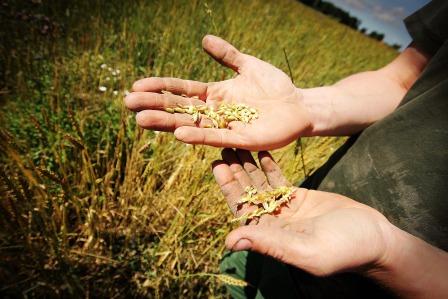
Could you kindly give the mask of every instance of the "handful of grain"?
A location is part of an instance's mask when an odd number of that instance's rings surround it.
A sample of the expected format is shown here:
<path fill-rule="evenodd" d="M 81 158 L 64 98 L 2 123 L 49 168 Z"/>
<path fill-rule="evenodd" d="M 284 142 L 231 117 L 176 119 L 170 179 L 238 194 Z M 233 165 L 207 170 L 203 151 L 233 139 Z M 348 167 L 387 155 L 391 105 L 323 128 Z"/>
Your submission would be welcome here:
<path fill-rule="evenodd" d="M 246 195 L 237 203 L 240 205 L 246 203 L 252 206 L 258 207 L 253 211 L 247 213 L 239 217 L 232 220 L 234 222 L 245 220 L 249 220 L 257 217 L 258 218 L 265 214 L 271 214 L 277 211 L 282 204 L 287 203 L 292 199 L 294 191 L 294 187 L 288 187 L 284 186 L 276 188 L 272 190 L 266 191 L 260 193 L 252 186 L 245 188 Z"/>
<path fill-rule="evenodd" d="M 196 106 L 191 105 L 187 106 L 179 105 L 174 108 L 165 108 L 165 111 L 172 113 L 183 113 L 190 114 L 192 118 L 195 123 L 200 123 L 201 119 L 205 117 L 211 120 L 213 128 L 228 128 L 229 123 L 232 121 L 240 121 L 245 123 L 249 123 L 253 120 L 258 118 L 258 112 L 255 108 L 251 108 L 244 104 L 221 104 L 217 110 L 214 110 L 213 107 L 209 107 L 204 105 Z"/>

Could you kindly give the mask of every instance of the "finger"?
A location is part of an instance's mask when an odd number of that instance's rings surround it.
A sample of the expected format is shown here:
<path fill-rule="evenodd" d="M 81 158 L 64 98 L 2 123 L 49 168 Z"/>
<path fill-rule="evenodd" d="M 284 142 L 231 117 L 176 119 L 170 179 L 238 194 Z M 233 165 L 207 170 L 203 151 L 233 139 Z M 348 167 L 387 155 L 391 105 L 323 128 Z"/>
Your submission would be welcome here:
<path fill-rule="evenodd" d="M 305 257 L 304 253 L 306 248 L 304 240 L 296 233 L 292 231 L 284 230 L 276 226 L 260 225 L 250 225 L 246 226 L 242 226 L 232 231 L 227 237 L 225 242 L 227 248 L 234 251 L 249 250 L 258 252 L 264 255 L 268 255 L 283 262 L 296 265 L 300 262 L 300 259 Z"/>
<path fill-rule="evenodd" d="M 162 110 L 168 108 L 174 108 L 180 105 L 185 106 L 189 106 L 191 105 L 196 106 L 205 105 L 205 102 L 198 99 L 191 98 L 179 96 L 172 94 L 162 94 L 150 92 L 131 92 L 125 99 L 125 104 L 127 108 L 133 111 L 139 111 L 149 109 Z"/>
<path fill-rule="evenodd" d="M 211 35 L 206 35 L 203 39 L 202 44 L 205 51 L 217 61 L 221 64 L 230 68 L 239 73 L 245 62 L 246 56 L 240 52 L 232 45 L 226 41 L 218 37 Z"/>
<path fill-rule="evenodd" d="M 263 191 L 271 189 L 265 175 L 258 167 L 250 152 L 246 150 L 237 149 L 236 152 L 241 163 L 247 174 L 248 174 L 257 190 Z"/>
<path fill-rule="evenodd" d="M 136 117 L 136 121 L 139 126 L 145 129 L 149 129 L 153 130 L 171 132 L 175 131 L 177 128 L 185 126 L 199 127 L 203 127 L 211 125 L 210 120 L 203 118 L 200 120 L 199 124 L 194 122 L 191 116 L 192 115 L 177 113 L 172 114 L 167 112 L 155 110 L 144 110 L 137 113 Z"/>
<path fill-rule="evenodd" d="M 244 189 L 247 187 L 252 186 L 253 184 L 250 177 L 244 169 L 240 162 L 236 153 L 233 149 L 227 148 L 221 152 L 221 154 L 223 159 L 230 167 L 231 171 L 242 187 Z"/>
<path fill-rule="evenodd" d="M 201 144 L 213 146 L 218 147 L 236 147 L 241 146 L 245 143 L 243 139 L 240 134 L 234 131 L 226 129 L 204 128 L 185 127 L 181 127 L 175 130 L 174 134 L 177 139 L 183 142 L 191 144 Z"/>
<path fill-rule="evenodd" d="M 227 202 L 229 207 L 234 215 L 238 214 L 238 202 L 240 198 L 244 195 L 244 191 L 242 187 L 234 175 L 228 164 L 226 162 L 218 160 L 213 162 L 212 165 L 213 172 L 215 179 L 219 186 Z"/>
<path fill-rule="evenodd" d="M 258 160 L 259 158 L 261 168 L 266 176 L 268 181 L 270 185 L 274 188 L 282 186 L 291 186 L 291 183 L 284 177 L 280 168 L 277 164 L 272 157 L 269 152 L 263 151 L 258 153 Z"/>
<path fill-rule="evenodd" d="M 183 94 L 187 96 L 198 96 L 199 98 L 204 100 L 206 97 L 207 89 L 210 84 L 197 81 L 178 79 L 179 78 L 156 77 L 151 77 L 136 81 L 133 85 L 132 90 L 142 92 L 148 91 L 155 92 L 160 92 L 163 90 L 171 92 L 175 94 L 181 95 Z"/>

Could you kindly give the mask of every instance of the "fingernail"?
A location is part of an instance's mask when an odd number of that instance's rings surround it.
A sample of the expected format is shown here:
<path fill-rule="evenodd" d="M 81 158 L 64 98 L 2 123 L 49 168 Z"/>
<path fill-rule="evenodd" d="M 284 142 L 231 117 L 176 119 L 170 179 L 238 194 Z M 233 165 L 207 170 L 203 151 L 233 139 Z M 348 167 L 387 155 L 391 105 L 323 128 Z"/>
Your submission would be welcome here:
<path fill-rule="evenodd" d="M 233 251 L 239 251 L 251 249 L 252 245 L 251 241 L 247 239 L 239 239 L 241 240 L 237 241 L 232 248 Z"/>
<path fill-rule="evenodd" d="M 179 140 L 183 140 L 181 139 L 185 136 L 184 135 L 182 128 L 179 128 L 175 130 L 174 133 L 175 138 Z"/>
<path fill-rule="evenodd" d="M 131 94 L 127 95 L 123 98 L 126 106 L 127 106 L 129 105 L 131 100 L 132 100 L 132 96 L 129 95 Z"/>
<path fill-rule="evenodd" d="M 138 89 L 139 89 L 139 88 L 141 84 L 141 80 L 137 80 L 139 81 L 135 81 L 132 86 L 132 90 L 135 91 Z"/>

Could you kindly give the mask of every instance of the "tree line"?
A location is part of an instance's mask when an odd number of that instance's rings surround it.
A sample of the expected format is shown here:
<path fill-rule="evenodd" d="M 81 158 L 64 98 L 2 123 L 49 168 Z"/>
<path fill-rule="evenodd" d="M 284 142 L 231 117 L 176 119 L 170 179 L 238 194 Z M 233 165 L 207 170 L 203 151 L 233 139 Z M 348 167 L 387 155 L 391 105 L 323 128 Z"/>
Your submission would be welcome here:
<path fill-rule="evenodd" d="M 328 15 L 336 19 L 341 23 L 354 29 L 370 37 L 379 41 L 383 41 L 385 36 L 384 34 L 376 31 L 367 32 L 367 28 L 360 28 L 361 21 L 357 18 L 346 11 L 337 6 L 330 2 L 321 0 L 297 0 L 304 4 L 322 12 L 323 14 Z M 398 50 L 402 46 L 398 44 L 394 44 L 390 46 Z"/>

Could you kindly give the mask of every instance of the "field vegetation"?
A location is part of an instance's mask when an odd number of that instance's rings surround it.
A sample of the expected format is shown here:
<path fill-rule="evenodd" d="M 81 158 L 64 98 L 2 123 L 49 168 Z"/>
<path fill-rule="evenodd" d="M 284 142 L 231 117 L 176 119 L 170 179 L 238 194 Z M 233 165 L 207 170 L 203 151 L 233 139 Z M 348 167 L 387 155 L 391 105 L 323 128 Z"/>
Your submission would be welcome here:
<path fill-rule="evenodd" d="M 351 73 L 380 67 L 395 57 L 397 52 L 292 0 L 272 1 L 249 0 L 245 1 L 114 1 L 11 1 L 0 2 L 0 94 L 1 98 L 0 117 L 0 297 L 124 297 L 225 297 L 224 287 L 217 274 L 225 237 L 234 224 L 229 223 L 232 218 L 210 172 L 211 161 L 219 157 L 219 149 L 178 143 L 171 134 L 144 131 L 136 127 L 134 116 L 123 107 L 123 98 L 135 79 L 149 76 L 171 76 L 214 82 L 234 75 L 210 59 L 201 49 L 201 39 L 207 32 L 223 37 L 245 52 L 260 57 L 289 73 L 285 57 L 286 50 L 295 84 L 302 88 L 330 84 Z M 273 153 L 291 181 L 298 182 L 311 173 L 343 142 L 343 138 L 306 138 Z"/>

